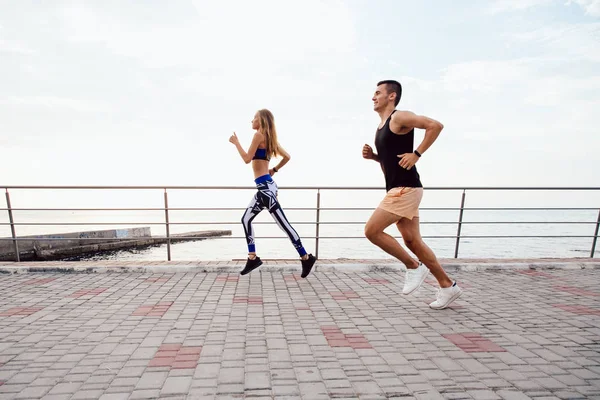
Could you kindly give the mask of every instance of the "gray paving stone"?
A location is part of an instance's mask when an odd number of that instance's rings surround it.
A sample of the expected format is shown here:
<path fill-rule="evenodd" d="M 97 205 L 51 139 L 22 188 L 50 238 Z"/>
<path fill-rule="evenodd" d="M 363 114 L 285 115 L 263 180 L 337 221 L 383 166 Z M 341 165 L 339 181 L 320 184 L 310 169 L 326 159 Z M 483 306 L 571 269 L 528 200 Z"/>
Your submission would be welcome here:
<path fill-rule="evenodd" d="M 466 393 L 446 392 L 444 394 L 444 398 L 450 400 L 469 400 L 473 399 L 471 396 Z"/>
<path fill-rule="evenodd" d="M 565 390 L 567 391 L 558 391 L 553 393 L 555 396 L 561 399 L 577 400 L 581 400 L 589 398 L 588 397 L 578 392 L 576 392 Z"/>
<path fill-rule="evenodd" d="M 73 394 L 72 399 L 73 400 L 90 400 L 97 399 L 103 394 L 104 390 L 80 390 Z"/>
<path fill-rule="evenodd" d="M 599 388 L 592 386 L 573 386 L 575 387 L 570 387 L 569 390 L 573 390 L 587 396 L 600 396 L 600 388 Z"/>
<path fill-rule="evenodd" d="M 160 390 L 156 389 L 157 390 L 134 390 L 131 394 L 129 398 L 131 400 L 138 400 L 159 399 L 160 397 Z"/>
<path fill-rule="evenodd" d="M 592 370 L 582 369 L 570 369 L 569 372 L 570 373 L 582 379 L 589 380 L 594 379 L 599 380 L 600 378 L 600 373 L 594 372 Z"/>
<path fill-rule="evenodd" d="M 217 388 L 217 394 L 224 395 L 230 395 L 230 396 L 243 394 L 244 390 L 244 386 L 243 384 L 233 383 L 220 383 Z"/>
<path fill-rule="evenodd" d="M 139 378 L 135 378 L 116 377 L 110 382 L 110 386 L 113 387 L 131 387 L 131 386 L 135 387 L 137 384 L 139 380 Z"/>
<path fill-rule="evenodd" d="M 62 382 L 57 384 L 56 384 L 49 393 L 49 394 L 53 395 L 54 394 L 72 394 L 76 392 L 82 385 L 82 382 L 68 383 Z"/>
<path fill-rule="evenodd" d="M 521 392 L 510 390 L 499 390 L 497 393 L 502 399 L 507 400 L 528 400 L 532 398 L 530 397 L 525 394 Z"/>
<path fill-rule="evenodd" d="M 44 400 L 70 400 L 72 396 L 72 394 L 52 394 L 54 395 L 48 394 L 43 397 Z"/>
<path fill-rule="evenodd" d="M 224 368 L 219 370 L 218 379 L 219 383 L 227 384 L 231 383 L 232 384 L 243 384 L 245 376 L 244 368 Z"/>
<path fill-rule="evenodd" d="M 161 389 L 164 383 L 167 378 L 167 372 L 144 372 L 137 384 L 135 388 L 136 390 L 157 389 Z"/>
<path fill-rule="evenodd" d="M 427 390 L 429 391 L 424 391 L 416 393 L 415 394 L 415 398 L 421 400 L 442 400 L 446 398 L 443 395 L 437 391 L 433 390 Z"/>
<path fill-rule="evenodd" d="M 434 363 L 443 371 L 447 371 L 460 370 L 465 369 L 451 358 L 435 358 L 431 360 Z"/>
<path fill-rule="evenodd" d="M 114 378 L 114 376 L 109 374 L 100 374 L 96 375 L 93 375 L 84 383 L 89 384 L 109 384 Z M 104 372 L 106 371 L 102 371 L 100 372 Z"/>
<path fill-rule="evenodd" d="M 357 393 L 361 396 L 369 394 L 382 394 L 383 390 L 377 384 L 377 383 L 369 381 L 360 381 L 358 382 L 353 382 L 353 385 Z"/>
<path fill-rule="evenodd" d="M 43 386 L 27 387 L 23 387 L 20 385 L 21 390 L 14 392 L 19 394 L 15 395 L 17 399 L 24 399 L 39 398 L 47 394 L 52 388 L 51 386 Z M 15 385 L 6 385 L 9 386 L 17 386 Z M 0 388 L 4 389 L 4 386 L 0 387 Z"/>
<path fill-rule="evenodd" d="M 490 390 L 470 390 L 466 392 L 474 399 L 477 400 L 490 400 L 501 399 L 501 397 L 497 394 Z"/>
<path fill-rule="evenodd" d="M 130 393 L 112 393 L 110 394 L 104 394 L 98 399 L 101 400 L 126 400 L 130 397 Z"/>
<path fill-rule="evenodd" d="M 559 389 L 563 389 L 567 388 L 567 385 L 551 377 L 548 377 L 544 378 L 533 378 L 534 381 L 539 383 L 544 387 L 548 389 L 554 390 Z"/>
<path fill-rule="evenodd" d="M 246 373 L 245 380 L 245 384 L 246 390 L 253 390 L 270 389 L 271 387 L 270 378 L 270 374 L 267 372 L 250 372 Z"/>
<path fill-rule="evenodd" d="M 192 377 L 168 377 L 165 382 L 160 393 L 165 396 L 180 394 L 184 394 L 188 392 L 189 387 L 191 386 L 192 381 Z"/>
<path fill-rule="evenodd" d="M 315 399 L 323 396 L 327 396 L 327 389 L 324 383 L 320 382 L 307 382 L 303 383 L 299 383 L 299 389 L 300 393 L 303 398 L 308 398 Z"/>
<path fill-rule="evenodd" d="M 235 282 L 215 282 L 216 273 L 175 274 L 167 284 L 142 283 L 147 276 L 125 273 L 98 276 L 97 286 L 112 289 L 88 300 L 59 297 L 47 291 L 28 292 L 32 304 L 45 303 L 44 314 L 20 319 L 17 327 L 0 318 L 0 397 L 15 397 L 28 388 L 49 388 L 46 397 L 96 399 L 102 396 L 140 398 L 233 398 L 244 396 L 257 399 L 273 397 L 315 399 L 324 398 L 445 398 L 449 399 L 498 398 L 600 398 L 600 349 L 594 344 L 600 334 L 593 316 L 572 314 L 554 307 L 547 295 L 551 282 L 510 271 L 456 272 L 457 279 L 467 282 L 468 300 L 461 301 L 462 308 L 440 312 L 429 309 L 423 300 L 435 297 L 432 287 L 425 285 L 417 296 L 401 296 L 402 271 L 349 272 L 340 270 L 315 272 L 310 281 L 284 281 L 282 273 L 266 271 Z M 186 346 L 203 347 L 196 368 L 147 367 L 161 345 L 166 343 L 182 343 Z M 464 352 L 441 334 L 476 333 L 509 350 L 503 353 Z M 331 347 L 320 326 L 338 326 L 345 335 L 363 334 L 374 348 Z M 559 270 L 552 270 L 575 287 L 590 288 L 589 283 L 598 279 L 599 270 Z M 176 301 L 162 319 L 131 316 L 140 305 Z M 61 286 L 92 287 L 97 284 L 82 274 L 60 275 Z M 483 293 L 489 293 L 489 283 L 500 276 L 509 283 L 504 291 L 494 293 L 493 307 Z M 263 305 L 233 304 L 234 296 L 262 296 Z M 337 302 L 328 295 L 335 291 L 355 291 L 359 298 Z M 19 307 L 20 290 L 7 293 L 4 307 Z M 396 284 L 378 286 L 365 284 L 364 277 L 385 279 Z M 9 286 L 20 276 L 0 275 L 0 288 Z M 578 296 L 561 295 L 560 303 L 580 305 Z M 600 309 L 600 298 L 586 297 L 586 307 Z M 513 301 L 525 293 L 528 300 L 522 304 Z M 296 310 L 297 305 L 310 306 L 311 310 Z"/>

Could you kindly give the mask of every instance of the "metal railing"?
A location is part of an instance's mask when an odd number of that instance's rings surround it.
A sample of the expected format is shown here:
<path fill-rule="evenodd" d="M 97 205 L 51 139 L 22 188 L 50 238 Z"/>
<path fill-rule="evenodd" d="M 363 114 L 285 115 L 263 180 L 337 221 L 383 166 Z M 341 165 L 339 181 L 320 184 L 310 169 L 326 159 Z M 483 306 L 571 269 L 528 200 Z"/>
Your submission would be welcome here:
<path fill-rule="evenodd" d="M 31 226 L 124 225 L 123 221 L 117 222 L 15 222 L 14 211 L 72 211 L 164 211 L 164 222 L 138 221 L 125 223 L 129 225 L 164 225 L 166 236 L 152 236 L 153 239 L 166 239 L 167 260 L 171 261 L 171 242 L 174 237 L 170 232 L 170 227 L 174 225 L 236 225 L 240 222 L 222 221 L 204 221 L 170 222 L 169 211 L 244 211 L 246 207 L 169 207 L 168 190 L 256 190 L 250 186 L 0 186 L 5 189 L 6 207 L 0 209 L 8 213 L 8 223 L 0 223 L 0 226 L 10 226 L 12 238 L 0 238 L 0 241 L 12 241 L 16 261 L 20 262 L 19 241 L 32 241 L 32 237 L 18 237 L 17 226 Z M 486 191 L 583 191 L 600 192 L 600 187 L 427 187 L 425 191 L 461 191 L 460 207 L 420 207 L 421 211 L 458 211 L 458 221 L 421 221 L 421 225 L 457 225 L 456 235 L 424 235 L 423 238 L 455 239 L 454 257 L 458 259 L 460 239 L 523 238 L 582 238 L 591 239 L 590 259 L 594 257 L 600 228 L 600 207 L 465 207 L 465 203 L 467 192 Z M 9 190 L 159 190 L 163 192 L 164 207 L 114 208 L 16 208 L 12 206 Z M 316 191 L 316 207 L 286 207 L 285 210 L 308 211 L 315 211 L 315 219 L 311 221 L 289 221 L 294 225 L 306 224 L 315 225 L 315 236 L 303 236 L 304 239 L 316 239 L 315 255 L 318 259 L 320 239 L 361 239 L 365 236 L 320 236 L 320 225 L 350 225 L 365 224 L 366 221 L 321 221 L 321 211 L 372 211 L 377 206 L 369 207 L 321 207 L 321 194 L 325 191 L 379 191 L 383 193 L 383 188 L 379 187 L 291 186 L 282 186 L 280 190 Z M 594 235 L 462 235 L 462 226 L 469 224 L 485 224 L 489 225 L 506 224 L 586 224 L 595 226 Z M 598 211 L 597 221 L 464 221 L 464 211 Z M 47 238 L 35 237 L 36 241 L 53 240 L 74 240 L 71 238 Z M 116 241 L 131 240 L 131 238 L 105 238 L 104 241 Z M 260 239 L 280 239 L 285 238 L 278 236 L 264 236 Z M 178 235 L 177 239 L 197 239 L 197 237 L 187 237 Z M 229 236 L 225 238 L 238 239 L 245 238 L 241 236 Z M 98 240 L 98 238 L 76 238 L 80 240 Z M 257 224 L 276 224 L 273 222 L 253 222 Z"/>

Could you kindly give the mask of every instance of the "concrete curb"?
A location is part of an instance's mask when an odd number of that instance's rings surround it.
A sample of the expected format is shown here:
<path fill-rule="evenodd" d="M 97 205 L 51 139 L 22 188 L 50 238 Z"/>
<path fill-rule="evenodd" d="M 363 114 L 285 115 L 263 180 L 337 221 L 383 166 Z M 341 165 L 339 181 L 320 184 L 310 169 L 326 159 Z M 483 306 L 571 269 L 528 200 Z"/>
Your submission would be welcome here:
<path fill-rule="evenodd" d="M 44 265 L 40 262 L 33 265 L 26 263 L 15 263 L 11 265 L 0 265 L 0 274 L 55 273 L 233 273 L 237 274 L 244 267 L 240 265 L 223 265 L 219 263 L 203 265 L 199 264 L 179 264 L 175 263 L 160 265 L 117 265 L 95 265 L 91 263 L 66 262 L 61 265 Z M 600 269 L 600 260 L 581 262 L 542 261 L 538 262 L 531 260 L 520 262 L 505 262 L 499 261 L 483 262 L 447 263 L 443 264 L 445 270 L 449 272 L 464 271 L 468 272 L 514 270 L 565 270 Z M 314 272 L 336 271 L 341 272 L 386 272 L 405 271 L 404 265 L 400 264 L 385 262 L 380 263 L 325 263 L 321 264 L 317 261 Z M 259 271 L 270 272 L 283 272 L 296 273 L 300 271 L 300 265 L 280 264 L 274 263 L 261 266 Z"/>

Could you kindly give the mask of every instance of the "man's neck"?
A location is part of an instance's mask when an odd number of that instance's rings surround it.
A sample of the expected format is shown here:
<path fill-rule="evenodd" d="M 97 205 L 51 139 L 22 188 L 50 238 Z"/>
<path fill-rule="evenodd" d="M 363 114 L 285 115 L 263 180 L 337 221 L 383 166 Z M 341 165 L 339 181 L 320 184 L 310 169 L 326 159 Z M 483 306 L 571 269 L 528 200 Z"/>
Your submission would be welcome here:
<path fill-rule="evenodd" d="M 379 112 L 378 112 L 380 116 L 381 120 L 381 122 L 383 122 L 387 120 L 394 110 L 396 108 L 392 105 L 385 108 L 385 109 Z"/>

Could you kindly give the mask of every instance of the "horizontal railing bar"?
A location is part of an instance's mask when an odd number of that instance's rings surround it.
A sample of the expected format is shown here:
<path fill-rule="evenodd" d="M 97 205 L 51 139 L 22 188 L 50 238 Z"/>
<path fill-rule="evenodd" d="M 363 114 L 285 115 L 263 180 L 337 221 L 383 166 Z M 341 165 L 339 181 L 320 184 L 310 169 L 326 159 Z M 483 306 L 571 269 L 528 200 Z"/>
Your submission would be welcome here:
<path fill-rule="evenodd" d="M 591 222 L 581 221 L 463 221 L 462 224 L 595 224 L 595 221 Z M 443 222 L 443 224 L 450 224 L 451 222 Z M 430 222 L 432 224 L 436 224 L 440 222 Z M 420 224 L 425 224 L 428 222 L 420 222 Z M 455 224 L 457 222 L 453 222 Z"/>
<path fill-rule="evenodd" d="M 118 190 L 188 190 L 192 189 L 199 190 L 256 190 L 256 186 L 188 186 L 184 185 L 178 186 L 138 186 L 134 185 L 130 186 L 123 185 L 119 186 L 104 186 L 100 185 L 92 186 L 62 185 L 45 186 L 43 185 L 0 185 L 0 188 L 9 189 L 34 190 L 43 189 L 48 189 L 57 190 L 61 189 L 68 190 L 105 190 L 109 189 Z M 593 191 L 600 190 L 600 187 L 560 187 L 544 186 L 536 187 L 518 186 L 496 187 L 492 186 L 472 187 L 458 187 L 450 186 L 448 187 L 426 187 L 425 190 L 459 190 L 482 191 L 496 190 L 527 191 L 554 191 L 558 190 L 563 191 Z M 380 186 L 368 187 L 339 186 L 282 186 L 278 189 L 297 190 L 384 190 L 386 189 Z"/>
<path fill-rule="evenodd" d="M 465 207 L 464 210 L 477 211 L 597 211 L 599 207 L 469 207 Z M 165 211 L 166 208 L 154 207 L 148 208 L 12 208 L 12 212 L 21 211 Z M 248 207 L 176 207 L 167 209 L 170 211 L 244 211 Z M 320 207 L 320 211 L 373 211 L 374 207 Z M 459 211 L 460 207 L 420 207 L 419 211 Z M 285 209 L 291 211 L 316 211 L 317 207 L 286 207 Z M 8 208 L 0 208 L 0 211 L 8 211 Z"/>
<path fill-rule="evenodd" d="M 165 208 L 12 208 L 11 211 L 165 211 Z M 242 211 L 247 209 L 247 207 L 174 207 L 167 210 L 172 211 Z M 329 208 L 325 207 L 321 207 L 320 210 L 338 210 L 342 211 L 363 210 L 374 210 L 374 207 L 347 208 L 339 207 Z M 300 210 L 313 211 L 318 209 L 315 207 L 286 207 L 286 210 Z M 458 208 L 419 208 L 422 210 L 455 210 Z M 8 211 L 8 208 L 0 208 L 0 211 Z M 595 210 L 598 208 L 593 208 L 590 210 Z"/>
<path fill-rule="evenodd" d="M 13 208 L 12 211 L 82 211 L 165 211 L 165 208 L 43 208 Z M 169 211 L 241 211 L 246 210 L 246 207 L 238 207 L 232 208 L 221 207 L 217 208 L 168 208 Z M 7 209 L 0 209 L 0 211 L 7 211 Z M 306 208 L 306 210 L 314 210 L 310 208 Z M 289 207 L 285 209 L 295 209 Z"/>
<path fill-rule="evenodd" d="M 12 208 L 11 211 L 164 211 L 166 208 Z M 4 209 L 0 208 L 0 211 L 6 211 L 9 209 Z M 171 207 L 169 210 L 173 210 Z"/>
<path fill-rule="evenodd" d="M 593 211 L 598 210 L 598 207 L 465 207 L 464 210 L 481 211 L 488 211 L 492 210 L 503 211 L 555 211 L 562 211 L 591 210 Z M 419 208 L 422 210 L 427 208 Z M 460 208 L 454 208 L 458 210 Z"/>
<path fill-rule="evenodd" d="M 222 239 L 246 239 L 245 236 L 229 236 L 207 237 L 195 237 L 171 236 L 168 238 L 165 236 L 153 236 L 151 237 L 119 238 L 14 238 L 0 238 L 0 241 L 11 241 L 15 240 L 22 241 L 59 241 L 63 240 L 78 241 L 128 241 L 156 239 L 164 240 L 169 239 L 174 240 L 187 239 L 191 240 Z M 503 238 L 507 239 L 514 238 L 593 238 L 593 235 L 527 235 L 520 235 L 516 236 L 508 235 L 483 235 L 479 236 L 465 235 L 461 235 L 460 239 L 475 239 L 498 238 Z M 319 236 L 318 239 L 365 239 L 365 236 Z M 456 239 L 457 235 L 433 235 L 431 236 L 421 236 L 423 238 Z M 259 239 L 290 239 L 286 236 L 258 236 Z M 316 236 L 302 236 L 303 239 L 316 239 Z M 401 236 L 393 236 L 394 238 L 401 239 Z"/>
<path fill-rule="evenodd" d="M 90 226 L 97 225 L 101 226 L 114 225 L 164 225 L 164 222 L 130 222 L 126 221 L 124 222 L 32 222 L 8 223 L 0 223 L 0 226 L 8 226 L 12 225 L 17 226 Z M 463 221 L 462 224 L 479 225 L 495 225 L 499 224 L 508 225 L 555 224 L 579 225 L 583 224 L 591 225 L 595 225 L 597 221 L 495 221 Z M 288 221 L 293 225 L 363 225 L 367 221 L 322 221 L 318 222 L 310 221 Z M 169 222 L 169 225 L 235 225 L 242 223 L 238 221 L 208 221 L 196 222 Z M 456 225 L 456 221 L 422 221 L 419 225 Z M 253 221 L 253 224 L 275 225 L 276 223 L 272 221 Z"/>
<path fill-rule="evenodd" d="M 11 211 L 165 211 L 165 208 L 12 208 Z M 247 209 L 247 207 L 191 207 L 187 208 L 183 207 L 175 207 L 167 209 L 171 211 L 242 211 Z M 363 208 L 319 208 L 322 210 L 374 210 L 373 206 Z M 317 209 L 314 207 L 286 207 L 286 210 L 302 210 L 313 211 Z M 5 208 L 0 208 L 0 211 L 9 211 Z"/>
<path fill-rule="evenodd" d="M 465 207 L 464 210 L 481 211 L 555 211 L 596 211 L 599 207 L 469 207 Z M 165 208 L 13 208 L 10 210 L 15 211 L 165 211 Z M 242 211 L 248 207 L 175 207 L 167 209 L 170 211 Z M 367 210 L 372 211 L 375 207 L 320 207 L 320 211 L 362 211 Z M 419 211 L 459 211 L 460 207 L 420 207 Z M 286 207 L 285 210 L 316 211 L 317 207 Z M 0 208 L 0 211 L 8 211 L 8 208 Z"/>
<path fill-rule="evenodd" d="M 11 224 L 17 226 L 17 225 L 24 226 L 91 226 L 95 225 L 99 226 L 112 225 L 165 225 L 165 222 L 130 222 L 125 222 L 64 222 L 30 223 L 24 222 Z M 192 223 L 178 223 L 170 222 L 169 225 L 176 225 L 174 224 L 185 225 Z M 7 223 L 0 223 L 0 226 L 5 225 L 12 225 Z M 221 223 L 214 223 L 217 224 L 223 224 Z M 200 224 L 205 224 L 203 223 L 197 223 Z"/>

